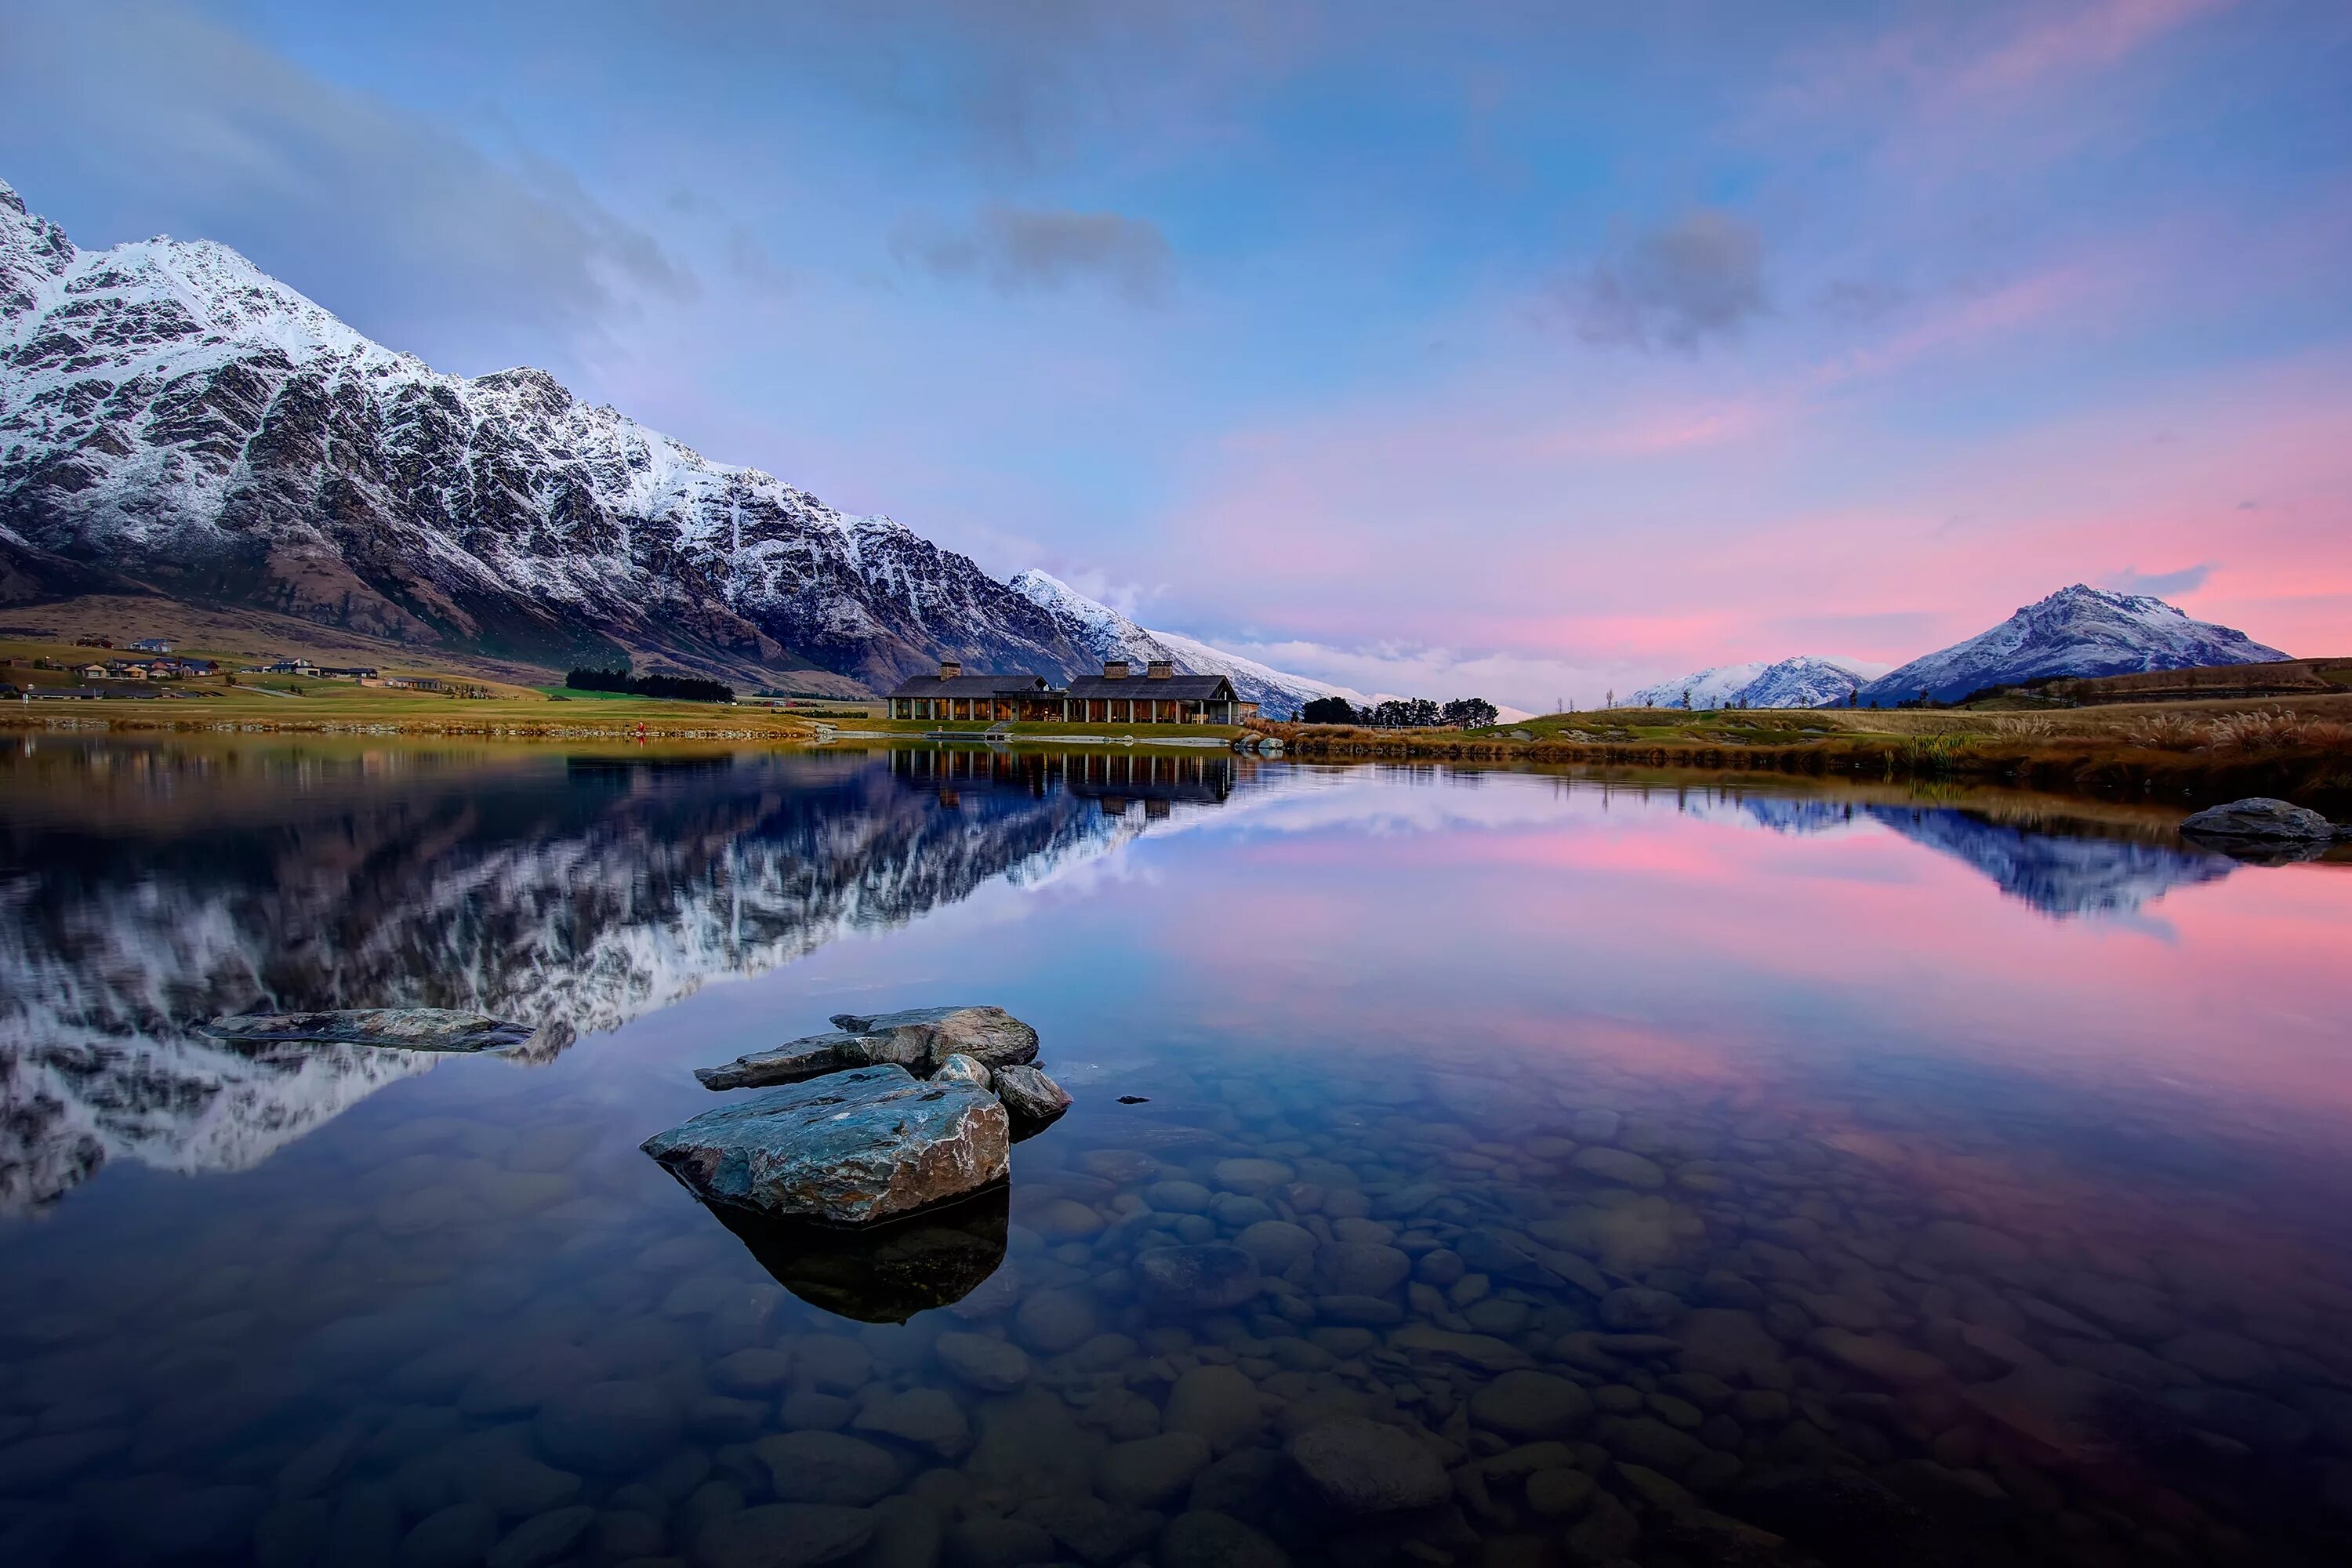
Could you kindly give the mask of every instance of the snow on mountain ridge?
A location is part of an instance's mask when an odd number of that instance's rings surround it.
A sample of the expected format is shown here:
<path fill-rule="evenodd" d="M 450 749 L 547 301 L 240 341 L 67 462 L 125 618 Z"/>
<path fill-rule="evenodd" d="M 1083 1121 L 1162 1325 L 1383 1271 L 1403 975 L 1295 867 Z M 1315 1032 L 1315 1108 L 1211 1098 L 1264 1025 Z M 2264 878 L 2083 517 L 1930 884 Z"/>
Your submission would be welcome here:
<path fill-rule="evenodd" d="M 1826 656 L 1797 656 L 1776 661 L 1754 661 L 1700 669 L 1678 679 L 1659 682 L 1632 693 L 1630 703 L 1639 707 L 1717 709 L 1735 705 L 1749 708 L 1811 708 L 1843 702 L 1855 689 L 1887 668 L 1883 664 Z"/>
<path fill-rule="evenodd" d="M 1050 574 L 1034 568 L 1014 574 L 1008 585 L 1050 615 L 1072 644 L 1100 660 L 1126 659 L 1138 664 L 1156 659 L 1172 660 L 1181 673 L 1225 675 L 1244 700 L 1257 701 L 1268 717 L 1287 717 L 1289 711 L 1318 697 L 1339 696 L 1360 704 L 1370 700 L 1350 689 L 1278 670 L 1181 634 L 1149 630 L 1119 612 L 1084 595 Z"/>
<path fill-rule="evenodd" d="M 1863 706 L 1891 706 L 1926 695 L 1937 701 L 1955 701 L 1979 689 L 2047 677 L 2086 677 L 2230 664 L 2284 660 L 2291 656 L 2260 644 L 2233 628 L 2194 620 L 2177 607 L 2153 596 L 2125 594 L 2076 584 L 2016 611 L 2009 619 L 1982 633 L 1906 664 L 1862 688 L 1858 700 Z"/>
<path fill-rule="evenodd" d="M 133 583 L 171 595 L 259 606 L 375 636 L 557 665 L 652 655 L 724 674 L 814 667 L 882 685 L 947 658 L 1074 674 L 1087 663 L 1037 607 L 978 568 L 884 517 L 850 517 L 758 469 L 718 463 L 608 407 L 585 405 L 546 372 L 522 367 L 473 378 L 446 374 L 368 339 L 226 246 L 157 238 L 86 252 L 0 184 L 0 580 L 19 603 Z"/>

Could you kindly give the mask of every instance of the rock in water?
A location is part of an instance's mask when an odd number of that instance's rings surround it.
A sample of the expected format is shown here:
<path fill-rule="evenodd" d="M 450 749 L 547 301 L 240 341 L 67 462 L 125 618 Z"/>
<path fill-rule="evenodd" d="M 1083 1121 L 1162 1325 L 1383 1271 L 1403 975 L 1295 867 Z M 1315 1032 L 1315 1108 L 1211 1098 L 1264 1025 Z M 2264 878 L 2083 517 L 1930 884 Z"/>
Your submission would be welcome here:
<path fill-rule="evenodd" d="M 1227 1243 L 1212 1243 L 1156 1248 L 1140 1254 L 1135 1267 L 1137 1290 L 1148 1308 L 1165 1313 L 1211 1311 L 1241 1305 L 1258 1295 L 1261 1281 L 1255 1258 L 1240 1247 Z"/>
<path fill-rule="evenodd" d="M 1353 1513 L 1380 1513 L 1432 1507 L 1449 1496 L 1452 1489 L 1445 1470 L 1434 1452 L 1404 1431 L 1363 1418 L 1349 1418 L 1313 1427 L 1290 1438 L 1286 1455 L 1312 1490 L 1334 1507 Z"/>
<path fill-rule="evenodd" d="M 1034 1060 L 1039 1042 L 1035 1030 L 996 1006 L 944 1006 L 873 1015 L 835 1015 L 831 1020 L 838 1029 L 865 1037 L 868 1061 L 898 1061 L 922 1075 L 931 1073 L 952 1054 L 966 1054 L 991 1069 Z"/>
<path fill-rule="evenodd" d="M 477 1053 L 530 1047 L 551 1057 L 572 1038 L 569 1025 L 551 1024 L 538 1028 L 467 1011 L 439 1008 L 389 1008 L 226 1016 L 198 1026 L 198 1032 L 236 1044 L 314 1043 L 352 1045 L 449 1053 Z M 551 1037 L 560 1034 L 562 1042 L 551 1045 Z"/>
<path fill-rule="evenodd" d="M 1043 1071 L 1034 1066 L 1015 1065 L 994 1069 L 992 1087 L 1016 1123 L 1023 1128 L 1034 1128 L 1060 1117 L 1072 1103 L 1071 1097 Z"/>
<path fill-rule="evenodd" d="M 837 1073 L 703 1113 L 646 1142 L 642 1148 L 691 1191 L 710 1203 L 744 1206 L 766 1214 L 838 1225 L 864 1225 L 927 1208 L 1005 1180 L 1009 1167 L 1009 1121 L 1002 1104 L 966 1081 L 919 1082 L 895 1063 Z"/>
<path fill-rule="evenodd" d="M 2211 807 L 2194 814 L 2179 823 L 2179 831 L 2187 837 L 2230 840 L 2279 841 L 2326 841 L 2337 836 L 2336 826 L 2316 811 L 2273 798 L 2252 797 Z"/>
<path fill-rule="evenodd" d="M 947 1058 L 934 1075 L 935 1079 L 966 1080 L 983 1089 L 992 1089 L 992 1076 L 989 1068 L 971 1057 L 959 1052 Z"/>
<path fill-rule="evenodd" d="M 797 1039 L 766 1051 L 748 1053 L 725 1066 L 695 1069 L 695 1076 L 706 1088 L 719 1090 L 795 1083 L 831 1073 L 870 1064 L 859 1036 L 835 1032 Z"/>

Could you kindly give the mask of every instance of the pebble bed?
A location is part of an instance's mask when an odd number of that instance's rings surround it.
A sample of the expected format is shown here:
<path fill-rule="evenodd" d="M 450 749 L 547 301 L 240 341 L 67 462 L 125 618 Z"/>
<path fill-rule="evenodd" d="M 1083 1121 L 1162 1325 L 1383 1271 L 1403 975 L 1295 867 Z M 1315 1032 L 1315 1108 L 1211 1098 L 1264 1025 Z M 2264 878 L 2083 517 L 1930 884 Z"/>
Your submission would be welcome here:
<path fill-rule="evenodd" d="M 2252 1198 L 2216 1197 L 2188 1177 L 2094 1204 L 2003 1160 L 1984 1130 L 1855 1104 L 1791 1111 L 1573 1058 L 1265 1060 L 1206 1047 L 1088 1084 L 1068 1120 L 1016 1149 L 1003 1263 L 905 1321 L 866 1322 L 808 1306 L 634 1151 L 643 1118 L 580 1080 L 552 1095 L 497 1064 L 456 1062 L 433 1076 L 465 1115 L 362 1114 L 289 1151 L 201 1226 L 160 1176 L 154 1210 L 7 1271 L 0 1294 L 0 1562 L 540 1566 L 543 1564 L 1121 1564 L 1242 1568 L 1293 1563 L 2325 1563 L 2352 1551 L 2352 1299 L 2340 1265 Z"/>

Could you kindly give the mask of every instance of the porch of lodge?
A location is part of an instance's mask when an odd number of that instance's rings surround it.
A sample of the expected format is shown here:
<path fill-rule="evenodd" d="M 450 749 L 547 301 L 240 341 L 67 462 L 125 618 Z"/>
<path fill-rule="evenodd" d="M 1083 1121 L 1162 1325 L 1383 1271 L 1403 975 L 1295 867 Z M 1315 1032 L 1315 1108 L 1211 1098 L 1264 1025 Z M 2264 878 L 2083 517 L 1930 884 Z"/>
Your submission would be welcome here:
<path fill-rule="evenodd" d="M 1097 724 L 1233 724 L 1257 713 L 1257 704 L 1240 700 L 1225 676 L 1176 674 L 1171 662 L 1153 661 L 1139 679 L 1123 660 L 1106 663 L 1102 676 L 1079 677 L 1066 689 L 1053 688 L 1043 676 L 966 674 L 956 661 L 944 661 L 938 675 L 910 678 L 887 694 L 888 718 L 940 722 L 1010 721 Z"/>

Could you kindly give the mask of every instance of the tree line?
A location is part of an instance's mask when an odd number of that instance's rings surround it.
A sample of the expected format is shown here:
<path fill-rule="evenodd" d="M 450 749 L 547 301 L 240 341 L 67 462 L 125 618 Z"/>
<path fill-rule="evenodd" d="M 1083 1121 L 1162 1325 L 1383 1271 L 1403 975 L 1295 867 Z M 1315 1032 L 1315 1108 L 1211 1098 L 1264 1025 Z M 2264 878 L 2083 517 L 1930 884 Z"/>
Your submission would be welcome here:
<path fill-rule="evenodd" d="M 1299 722 L 1380 728 L 1477 728 L 1494 725 L 1500 718 L 1496 707 L 1481 698 L 1460 698 L 1442 704 L 1428 699 L 1391 699 L 1360 707 L 1337 696 L 1310 700 L 1299 711 Z"/>
<path fill-rule="evenodd" d="M 719 702 L 733 702 L 737 697 L 733 688 L 719 681 L 698 678 L 654 674 L 634 677 L 627 669 L 613 670 L 580 668 L 568 670 L 564 685 L 571 689 L 633 694 L 666 700 Z"/>

